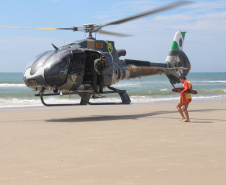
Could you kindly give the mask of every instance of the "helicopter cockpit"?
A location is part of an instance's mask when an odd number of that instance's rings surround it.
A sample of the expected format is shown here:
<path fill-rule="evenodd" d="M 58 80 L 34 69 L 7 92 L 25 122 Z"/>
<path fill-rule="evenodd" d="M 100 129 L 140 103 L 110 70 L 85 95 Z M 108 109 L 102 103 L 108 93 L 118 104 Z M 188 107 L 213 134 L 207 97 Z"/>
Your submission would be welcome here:
<path fill-rule="evenodd" d="M 79 89 L 80 86 L 85 85 L 87 90 L 92 86 L 92 81 L 93 77 L 92 74 L 94 67 L 94 59 L 100 58 L 101 54 L 106 55 L 107 68 L 103 71 L 105 75 L 105 85 L 109 86 L 112 82 L 113 62 L 112 55 L 106 52 L 101 52 L 88 49 L 88 50 L 84 49 L 78 50 L 58 49 L 60 50 L 55 50 L 47 51 L 37 56 L 34 60 L 33 64 L 29 67 L 27 69 L 24 74 L 24 81 L 27 86 L 33 89 L 38 90 L 42 89 L 44 87 L 46 88 L 50 86 L 56 89 L 59 87 L 62 87 L 59 89 L 68 89 L 68 86 L 71 86 L 71 90 L 75 89 Z M 47 88 L 51 91 L 52 88 Z"/>
<path fill-rule="evenodd" d="M 34 60 L 33 64 L 29 67 L 26 70 L 24 74 L 24 81 L 27 86 L 33 86 L 40 87 L 49 84 L 50 86 L 57 85 L 57 86 L 62 85 L 65 81 L 66 80 L 69 67 L 72 56 L 71 52 L 67 50 L 62 50 L 58 51 L 50 50 L 52 51 L 47 51 L 37 56 Z"/>

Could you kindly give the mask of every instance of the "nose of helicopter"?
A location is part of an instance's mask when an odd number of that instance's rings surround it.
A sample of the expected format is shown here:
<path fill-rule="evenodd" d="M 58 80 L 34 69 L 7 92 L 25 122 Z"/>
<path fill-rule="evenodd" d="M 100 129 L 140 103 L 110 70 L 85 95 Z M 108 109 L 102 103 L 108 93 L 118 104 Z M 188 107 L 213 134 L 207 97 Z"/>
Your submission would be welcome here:
<path fill-rule="evenodd" d="M 31 74 L 31 67 L 30 67 L 25 70 L 23 78 L 25 85 L 32 89 L 37 90 L 41 90 L 42 88 L 46 83 L 44 76 L 44 69 L 40 68 L 35 74 Z"/>
<path fill-rule="evenodd" d="M 24 83 L 30 88 L 34 89 L 35 90 L 42 90 L 44 86 L 45 87 L 51 87 L 63 85 L 66 79 L 67 73 L 69 67 L 70 61 L 71 52 L 63 49 L 64 50 L 55 51 L 51 50 L 43 53 L 36 57 L 32 65 L 31 65 L 25 70 L 23 80 L 24 78 Z"/>
<path fill-rule="evenodd" d="M 53 51 L 47 51 L 37 56 L 33 61 L 31 65 L 27 67 L 24 73 L 23 79 L 26 86 L 27 86 L 32 89 L 37 90 L 43 89 L 42 88 L 43 86 L 47 84 L 46 83 L 44 75 L 44 69 L 42 66 L 44 63 L 48 58 L 50 56 L 55 52 Z"/>

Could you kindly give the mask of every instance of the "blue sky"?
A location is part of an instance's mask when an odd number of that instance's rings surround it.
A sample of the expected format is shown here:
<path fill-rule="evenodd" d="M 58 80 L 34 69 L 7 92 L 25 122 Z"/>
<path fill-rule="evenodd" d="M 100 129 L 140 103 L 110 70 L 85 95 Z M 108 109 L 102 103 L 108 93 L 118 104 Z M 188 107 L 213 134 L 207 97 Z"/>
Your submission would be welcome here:
<path fill-rule="evenodd" d="M 123 24 L 115 26 L 107 26 L 104 30 L 131 34 L 136 36 L 123 38 L 97 34 L 97 39 L 110 40 L 115 41 L 116 49 L 127 49 L 127 55 L 123 58 L 146 60 L 153 62 L 164 62 L 169 51 L 175 32 L 179 30 L 187 31 L 185 39 L 184 51 L 187 55 L 192 65 L 191 72 L 226 72 L 226 66 L 226 0 L 207 1 L 207 0 L 196 0 L 195 3 L 182 7 L 142 18 Z M 68 0 L 10 0 L 6 1 L 0 0 L 0 26 L 40 27 L 63 27 L 82 26 L 83 24 L 90 23 L 102 24 L 132 15 L 167 4 L 175 1 L 164 0 L 160 1 L 156 0 L 116 0 L 112 1 L 100 0 L 92 1 L 88 0 L 84 1 Z M 0 72 L 23 72 L 27 65 L 37 55 L 47 50 L 52 50 L 51 42 L 57 46 L 61 46 L 76 40 L 80 40 L 85 38 L 84 32 L 78 32 L 55 30 L 12 29 L 0 29 Z"/>

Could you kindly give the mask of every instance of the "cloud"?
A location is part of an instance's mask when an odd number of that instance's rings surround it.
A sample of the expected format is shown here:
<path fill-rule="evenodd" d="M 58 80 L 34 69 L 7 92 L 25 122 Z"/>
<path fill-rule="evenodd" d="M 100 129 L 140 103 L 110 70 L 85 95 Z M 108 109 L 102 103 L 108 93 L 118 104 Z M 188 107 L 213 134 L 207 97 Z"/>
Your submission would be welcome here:
<path fill-rule="evenodd" d="M 190 16 L 185 14 L 179 14 L 175 15 L 171 15 L 163 16 L 158 16 L 154 18 L 154 20 L 159 21 L 170 21 L 174 20 L 175 21 L 181 20 L 185 21 L 192 20 L 194 19 Z"/>
<path fill-rule="evenodd" d="M 168 11 L 163 14 L 158 16 L 154 15 L 149 17 L 145 17 L 137 21 L 133 21 L 132 24 L 126 24 L 127 27 L 130 26 L 132 27 L 127 30 L 136 30 L 139 32 L 144 30 L 148 28 L 158 27 L 162 29 L 182 29 L 180 28 L 191 30 L 209 30 L 226 31 L 226 2 L 222 1 L 207 1 L 203 2 L 198 2 L 191 5 L 186 6 L 182 8 L 175 9 L 174 11 Z M 145 1 L 140 2 L 132 1 L 125 9 L 133 8 L 135 7 L 138 9 L 146 3 L 146 7 L 149 7 L 150 4 Z M 123 2 L 120 4 L 124 4 L 125 7 L 127 5 Z M 155 2 L 154 0 L 155 4 L 158 4 Z"/>
<path fill-rule="evenodd" d="M 113 5 L 112 6 L 110 10 L 109 9 L 106 15 L 106 10 L 100 11 L 98 12 L 101 14 L 97 15 L 94 15 L 93 17 L 102 21 L 107 22 L 114 21 L 114 20 L 123 18 L 144 12 L 148 10 L 154 9 L 169 3 L 165 3 L 158 1 L 152 0 L 140 1 L 135 0 L 131 1 L 122 1 Z"/>
<path fill-rule="evenodd" d="M 202 16 L 199 17 L 205 19 L 207 19 L 205 18 L 210 19 L 226 19 L 226 11 L 222 11 L 224 12 L 217 12 L 206 14 Z"/>

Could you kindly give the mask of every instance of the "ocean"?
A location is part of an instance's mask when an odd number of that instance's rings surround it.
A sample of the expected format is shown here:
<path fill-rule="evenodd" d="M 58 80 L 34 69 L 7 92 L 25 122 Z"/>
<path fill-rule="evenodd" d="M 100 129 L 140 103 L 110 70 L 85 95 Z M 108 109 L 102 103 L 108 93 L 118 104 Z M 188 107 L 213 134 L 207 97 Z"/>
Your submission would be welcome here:
<path fill-rule="evenodd" d="M 158 75 L 154 76 L 147 77 L 122 81 L 113 85 L 113 87 L 126 90 L 130 97 L 133 104 L 148 103 L 157 104 L 168 103 L 172 103 L 176 104 L 179 99 L 179 94 L 172 91 L 172 86 L 169 82 L 168 78 L 164 75 Z M 0 73 L 0 108 L 28 107 L 43 106 L 41 102 L 39 97 L 36 97 L 33 95 L 39 93 L 30 89 L 24 85 L 23 80 L 23 73 Z M 221 101 L 226 101 L 226 72 L 222 73 L 189 73 L 187 79 L 192 82 L 193 88 L 198 91 L 198 94 L 192 96 L 192 102 Z M 78 95 L 65 95 L 61 97 L 48 97 L 44 99 L 48 103 L 79 103 L 80 99 Z M 104 98 L 94 99 L 90 102 L 120 102 L 120 98 L 117 94 L 112 95 L 112 94 Z M 182 87 L 182 84 L 177 84 L 176 87 Z"/>

